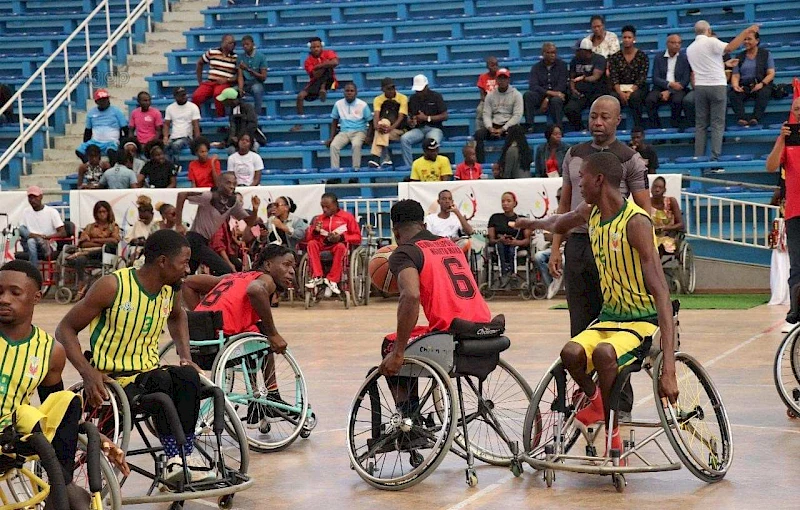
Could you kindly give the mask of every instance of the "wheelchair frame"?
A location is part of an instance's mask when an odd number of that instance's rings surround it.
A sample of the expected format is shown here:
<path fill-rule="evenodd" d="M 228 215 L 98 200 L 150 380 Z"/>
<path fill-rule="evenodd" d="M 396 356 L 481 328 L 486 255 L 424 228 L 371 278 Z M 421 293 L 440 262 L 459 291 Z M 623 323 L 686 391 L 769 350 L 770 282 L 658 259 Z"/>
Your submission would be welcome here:
<path fill-rule="evenodd" d="M 524 277 L 519 288 L 507 288 L 499 287 L 499 280 L 494 277 L 494 272 L 501 274 L 499 259 L 499 254 L 495 245 L 489 246 L 488 241 L 482 253 L 483 263 L 483 272 L 486 280 L 479 284 L 481 295 L 488 301 L 492 300 L 498 292 L 519 292 L 520 297 L 526 300 L 535 299 L 543 299 L 547 293 L 547 289 L 541 281 L 541 275 L 537 280 L 538 270 L 533 259 L 534 249 L 532 240 L 530 245 L 526 248 L 515 247 L 515 262 L 513 274 L 519 276 L 520 264 L 524 260 Z M 477 282 L 479 276 L 475 274 Z M 520 251 L 527 252 L 521 255 Z"/>
<path fill-rule="evenodd" d="M 691 294 L 694 292 L 696 283 L 696 272 L 693 249 L 687 239 L 685 233 L 681 232 L 676 236 L 676 252 L 671 254 L 665 254 L 661 256 L 661 263 L 671 291 L 679 294 L 682 293 Z"/>
<path fill-rule="evenodd" d="M 800 327 L 795 326 L 783 339 L 776 353 L 773 370 L 773 374 L 777 392 L 787 409 L 786 413 L 789 418 L 800 418 Z"/>

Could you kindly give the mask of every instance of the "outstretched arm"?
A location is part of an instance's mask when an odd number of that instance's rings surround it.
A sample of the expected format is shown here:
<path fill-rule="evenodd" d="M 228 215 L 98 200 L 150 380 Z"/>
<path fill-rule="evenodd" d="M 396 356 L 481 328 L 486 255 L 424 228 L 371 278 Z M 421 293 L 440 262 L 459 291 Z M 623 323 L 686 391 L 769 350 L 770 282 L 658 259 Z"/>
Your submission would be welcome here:
<path fill-rule="evenodd" d="M 279 354 L 285 352 L 287 347 L 287 343 L 277 331 L 271 312 L 270 296 L 277 290 L 273 279 L 265 274 L 256 279 L 247 286 L 247 294 L 251 304 L 258 314 L 264 327 L 264 329 L 273 351 Z"/>
<path fill-rule="evenodd" d="M 565 234 L 574 228 L 579 227 L 587 223 L 591 210 L 591 206 L 583 202 L 574 210 L 564 214 L 557 214 L 549 216 L 543 219 L 537 220 L 526 218 L 519 218 L 515 221 L 508 224 L 514 228 L 534 230 L 540 229 L 548 231 L 556 234 Z"/>

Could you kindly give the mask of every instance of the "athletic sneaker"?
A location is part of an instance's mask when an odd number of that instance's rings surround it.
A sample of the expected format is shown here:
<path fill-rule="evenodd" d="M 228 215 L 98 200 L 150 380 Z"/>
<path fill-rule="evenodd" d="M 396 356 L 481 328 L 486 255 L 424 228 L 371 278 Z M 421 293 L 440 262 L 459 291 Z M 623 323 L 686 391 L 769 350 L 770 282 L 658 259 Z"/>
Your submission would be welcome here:
<path fill-rule="evenodd" d="M 549 300 L 556 296 L 561 288 L 563 276 L 553 279 L 548 287 L 546 298 Z"/>
<path fill-rule="evenodd" d="M 380 168 L 381 164 L 374 160 L 370 160 L 369 159 L 368 164 L 371 168 Z"/>
<path fill-rule="evenodd" d="M 305 285 L 305 287 L 312 290 L 319 286 L 323 284 L 323 278 L 321 277 L 312 277 Z"/>
<path fill-rule="evenodd" d="M 192 483 L 215 478 L 215 474 L 206 461 L 206 460 L 199 455 L 194 454 L 187 457 L 187 466 L 189 470 Z"/>
<path fill-rule="evenodd" d="M 166 465 L 166 470 L 165 481 L 173 483 L 183 479 L 183 463 L 182 459 L 180 455 L 176 455 L 168 459 Z"/>
<path fill-rule="evenodd" d="M 327 287 L 334 295 L 338 296 L 342 293 L 341 292 L 336 282 L 330 281 L 329 279 L 325 278 L 323 281 L 324 283 Z"/>
<path fill-rule="evenodd" d="M 292 411 L 288 411 L 271 406 L 262 406 L 263 413 L 268 422 L 275 422 L 283 420 L 287 418 L 295 420 L 299 418 L 299 413 Z M 277 391 L 270 391 L 267 396 L 268 401 L 280 404 L 289 407 L 295 407 L 292 405 L 282 399 L 280 393 Z"/>
<path fill-rule="evenodd" d="M 390 159 L 385 159 L 380 165 L 384 167 L 393 166 L 393 161 Z"/>
<path fill-rule="evenodd" d="M 797 325 L 788 322 L 784 322 L 784 323 L 780 330 L 781 333 L 788 333 L 792 331 L 792 329 Z"/>

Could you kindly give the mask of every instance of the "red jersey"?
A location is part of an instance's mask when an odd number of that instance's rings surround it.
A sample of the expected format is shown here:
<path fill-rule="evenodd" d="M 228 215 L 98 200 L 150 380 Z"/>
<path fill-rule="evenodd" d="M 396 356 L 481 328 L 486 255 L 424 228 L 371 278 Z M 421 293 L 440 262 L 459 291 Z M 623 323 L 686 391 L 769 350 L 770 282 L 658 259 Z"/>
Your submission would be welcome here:
<path fill-rule="evenodd" d="M 457 164 L 455 177 L 459 180 L 476 180 L 481 178 L 482 172 L 482 168 L 481 164 L 476 162 L 471 166 L 469 166 L 464 162 Z"/>
<path fill-rule="evenodd" d="M 247 292 L 248 285 L 264 274 L 260 270 L 227 274 L 220 281 L 204 298 L 196 307 L 194 311 L 221 311 L 223 316 L 223 332 L 228 336 L 244 332 L 259 332 L 257 324 L 261 319 L 252 305 Z"/>
<path fill-rule="evenodd" d="M 304 68 L 308 74 L 310 78 L 314 79 L 313 78 L 313 70 L 315 66 L 326 61 L 338 58 L 337 54 L 332 50 L 323 50 L 318 58 L 313 56 L 314 55 L 309 54 L 304 63 Z M 335 82 L 335 72 L 332 68 L 332 78 Z"/>
<path fill-rule="evenodd" d="M 789 219 L 800 216 L 800 147 L 794 146 L 789 146 L 784 148 L 781 158 L 781 163 L 785 172 L 786 199 L 785 206 L 785 219 Z"/>
<path fill-rule="evenodd" d="M 436 236 L 424 229 L 409 242 L 399 246 L 389 258 L 389 267 L 391 272 L 396 275 L 410 266 L 418 269 L 420 281 L 420 299 L 422 307 L 429 324 L 429 329 L 433 331 L 447 331 L 455 317 L 474 322 L 489 322 L 492 316 L 485 301 L 478 291 L 478 287 L 462 250 L 449 239 Z"/>

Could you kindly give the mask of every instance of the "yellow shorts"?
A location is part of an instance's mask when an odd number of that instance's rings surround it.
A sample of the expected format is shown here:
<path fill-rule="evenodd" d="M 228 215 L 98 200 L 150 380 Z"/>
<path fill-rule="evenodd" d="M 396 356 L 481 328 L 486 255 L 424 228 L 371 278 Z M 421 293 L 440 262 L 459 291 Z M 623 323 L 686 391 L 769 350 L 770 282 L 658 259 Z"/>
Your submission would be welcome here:
<path fill-rule="evenodd" d="M 636 322 L 602 322 L 596 323 L 574 337 L 571 341 L 579 344 L 585 349 L 587 360 L 587 373 L 591 373 L 594 369 L 592 359 L 592 353 L 597 346 L 602 343 L 611 344 L 617 354 L 618 365 L 620 369 L 634 362 L 640 353 L 638 352 L 642 342 L 640 338 L 628 331 L 597 331 L 600 329 L 633 330 L 642 338 L 651 336 L 659 327 L 649 322 L 639 321 Z"/>

